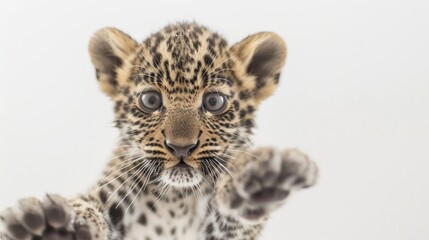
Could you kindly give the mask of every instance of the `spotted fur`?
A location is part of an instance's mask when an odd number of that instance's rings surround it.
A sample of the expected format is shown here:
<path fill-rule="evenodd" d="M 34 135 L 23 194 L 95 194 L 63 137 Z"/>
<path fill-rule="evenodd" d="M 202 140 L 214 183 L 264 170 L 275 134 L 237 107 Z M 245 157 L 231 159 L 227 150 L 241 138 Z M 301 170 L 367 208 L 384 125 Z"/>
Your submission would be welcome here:
<path fill-rule="evenodd" d="M 285 200 L 295 190 L 311 186 L 316 182 L 317 166 L 303 154 L 295 150 L 276 151 L 271 148 L 252 149 L 249 139 L 254 125 L 254 115 L 261 101 L 271 95 L 277 86 L 286 56 L 286 45 L 278 35 L 268 32 L 253 34 L 231 47 L 223 37 L 195 23 L 179 23 L 168 26 L 139 43 L 115 28 L 104 28 L 95 33 L 90 42 L 89 49 L 101 90 L 109 96 L 114 103 L 115 123 L 121 134 L 120 142 L 101 179 L 88 193 L 68 200 L 58 195 L 49 195 L 42 201 L 32 198 L 20 200 L 16 206 L 6 209 L 1 216 L 6 230 L 3 236 L 16 240 L 43 239 L 115 240 L 184 239 L 254 239 L 258 237 L 269 214 L 283 204 Z M 222 112 L 214 114 L 202 107 L 205 94 L 215 92 L 225 97 L 226 105 Z M 145 111 L 139 102 L 143 93 L 156 90 L 162 97 L 162 107 L 152 112 Z M 188 156 L 179 158 L 169 146 L 186 146 L 193 144 Z"/>

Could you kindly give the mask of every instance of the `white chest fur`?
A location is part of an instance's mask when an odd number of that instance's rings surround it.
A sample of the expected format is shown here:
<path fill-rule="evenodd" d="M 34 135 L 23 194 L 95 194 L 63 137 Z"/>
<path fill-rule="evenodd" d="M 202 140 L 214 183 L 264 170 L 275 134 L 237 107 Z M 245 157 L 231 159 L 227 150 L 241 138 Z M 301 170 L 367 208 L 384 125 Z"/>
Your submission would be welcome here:
<path fill-rule="evenodd" d="M 202 196 L 198 196 L 191 193 L 186 194 L 176 193 L 171 193 L 159 199 L 156 195 L 152 194 L 143 195 L 135 204 L 132 213 L 126 215 L 124 221 L 126 236 L 126 240 L 172 239 L 198 239 L 199 232 L 207 210 L 207 198 Z"/>

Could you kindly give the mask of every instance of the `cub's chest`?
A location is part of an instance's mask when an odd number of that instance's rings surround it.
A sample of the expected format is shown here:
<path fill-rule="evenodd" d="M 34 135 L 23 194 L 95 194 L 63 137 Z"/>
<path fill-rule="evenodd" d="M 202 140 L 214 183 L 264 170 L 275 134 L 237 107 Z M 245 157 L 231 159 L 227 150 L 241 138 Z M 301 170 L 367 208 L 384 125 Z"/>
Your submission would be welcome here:
<path fill-rule="evenodd" d="M 195 239 L 198 233 L 202 217 L 198 210 L 198 204 L 193 196 L 179 196 L 181 195 L 170 196 L 160 199 L 154 196 L 148 196 L 146 195 L 139 200 L 132 213 L 126 214 L 124 220 L 126 239 L 133 240 L 160 239 Z"/>

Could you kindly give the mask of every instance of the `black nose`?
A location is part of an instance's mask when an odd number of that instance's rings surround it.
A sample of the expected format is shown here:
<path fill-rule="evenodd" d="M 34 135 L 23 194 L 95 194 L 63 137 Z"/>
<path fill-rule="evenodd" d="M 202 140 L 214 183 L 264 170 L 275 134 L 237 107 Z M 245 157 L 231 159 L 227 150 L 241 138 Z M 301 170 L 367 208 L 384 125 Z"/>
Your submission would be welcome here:
<path fill-rule="evenodd" d="M 196 148 L 198 144 L 198 141 L 194 143 L 188 145 L 182 146 L 172 144 L 166 141 L 165 144 L 167 149 L 175 156 L 179 159 L 182 159 L 188 157 Z"/>

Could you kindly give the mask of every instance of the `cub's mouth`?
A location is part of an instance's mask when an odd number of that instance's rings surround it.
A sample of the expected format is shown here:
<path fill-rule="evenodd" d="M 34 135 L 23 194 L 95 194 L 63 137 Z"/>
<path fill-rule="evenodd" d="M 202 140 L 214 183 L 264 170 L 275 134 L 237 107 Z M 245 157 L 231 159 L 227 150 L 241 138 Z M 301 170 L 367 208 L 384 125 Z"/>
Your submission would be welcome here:
<path fill-rule="evenodd" d="M 181 188 L 190 188 L 195 186 L 201 183 L 203 179 L 202 173 L 197 169 L 189 165 L 185 161 L 181 161 L 173 166 L 163 171 L 161 179 L 165 184 L 170 185 L 174 187 Z"/>
<path fill-rule="evenodd" d="M 182 158 L 179 163 L 174 166 L 173 167 L 173 168 L 184 169 L 191 167 L 190 165 L 186 163 Z"/>

